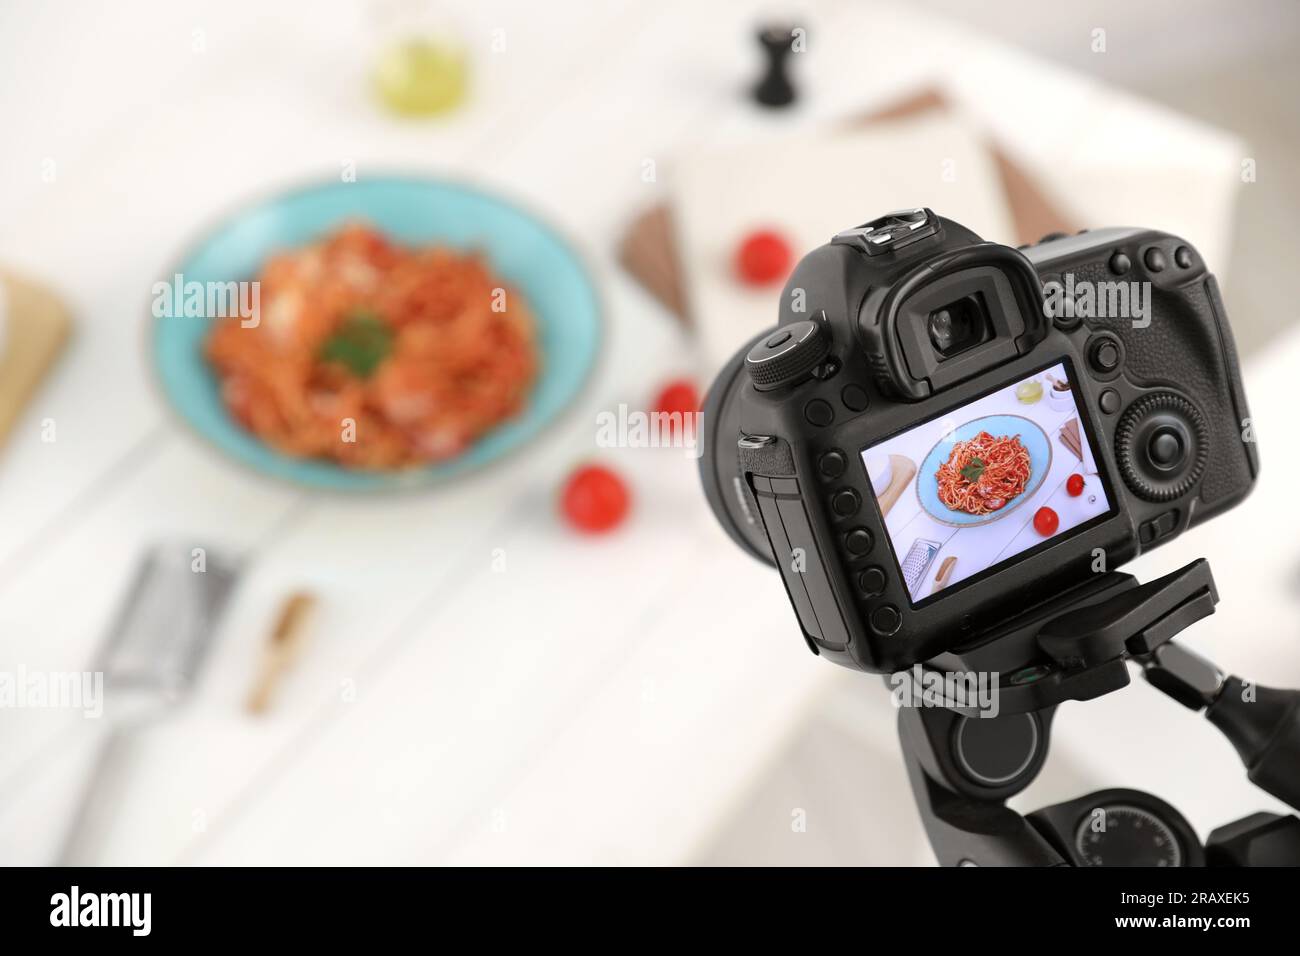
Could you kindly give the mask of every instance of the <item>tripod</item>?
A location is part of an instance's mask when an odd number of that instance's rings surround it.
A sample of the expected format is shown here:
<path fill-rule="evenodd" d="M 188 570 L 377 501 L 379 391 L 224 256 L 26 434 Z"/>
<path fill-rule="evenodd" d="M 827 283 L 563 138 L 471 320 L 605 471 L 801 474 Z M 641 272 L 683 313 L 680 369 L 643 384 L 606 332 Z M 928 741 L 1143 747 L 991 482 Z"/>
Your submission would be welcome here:
<path fill-rule="evenodd" d="M 1128 660 L 1140 664 L 1149 683 L 1188 708 L 1201 711 L 1235 746 L 1253 783 L 1294 808 L 1300 809 L 1300 692 L 1259 687 L 1220 671 L 1213 663 L 1171 641 L 1175 634 L 1214 611 L 1218 598 L 1208 563 L 1200 559 L 1177 571 L 1143 585 L 1130 575 L 1111 571 L 1022 614 L 974 642 L 928 662 L 911 679 L 915 685 L 956 673 L 991 675 L 997 682 L 997 716 L 981 716 L 973 698 L 945 699 L 939 707 L 900 708 L 899 733 L 912 790 L 929 839 L 941 865 L 1080 865 L 1235 866 L 1300 864 L 1300 817 L 1259 812 L 1215 829 L 1203 846 L 1186 820 L 1169 803 L 1139 790 L 1105 790 L 1021 816 L 1004 803 L 1034 781 L 1046 758 L 1055 709 L 1066 700 L 1091 700 L 1129 684 Z"/>

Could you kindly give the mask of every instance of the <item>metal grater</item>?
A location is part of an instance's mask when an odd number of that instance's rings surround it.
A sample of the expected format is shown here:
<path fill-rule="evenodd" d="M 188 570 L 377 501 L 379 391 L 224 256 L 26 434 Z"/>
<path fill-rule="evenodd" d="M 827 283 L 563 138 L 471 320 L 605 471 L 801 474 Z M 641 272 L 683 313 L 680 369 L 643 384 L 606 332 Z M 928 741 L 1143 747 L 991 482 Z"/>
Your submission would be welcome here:
<path fill-rule="evenodd" d="M 912 596 L 915 597 L 916 588 L 930 567 L 942 547 L 942 543 L 927 539 L 917 539 L 912 546 L 903 561 L 901 567 L 904 579 Z"/>
<path fill-rule="evenodd" d="M 143 696 L 155 695 L 165 702 L 179 700 L 191 687 L 213 640 L 216 623 L 231 594 L 238 575 L 239 563 L 223 554 L 204 551 L 201 564 L 195 563 L 197 556 L 189 545 L 177 542 L 158 545 L 145 554 L 137 568 L 129 590 L 93 667 L 102 672 L 109 692 L 138 692 Z"/>
<path fill-rule="evenodd" d="M 198 565 L 196 552 L 180 542 L 156 546 L 143 557 L 93 668 L 103 674 L 105 704 L 97 758 L 77 811 L 65 836 L 59 862 L 65 864 L 92 861 L 99 841 L 112 823 L 115 799 L 128 773 L 129 744 L 138 726 L 164 715 L 187 697 L 215 637 L 218 620 L 231 598 L 241 567 L 239 560 L 209 550 Z"/>

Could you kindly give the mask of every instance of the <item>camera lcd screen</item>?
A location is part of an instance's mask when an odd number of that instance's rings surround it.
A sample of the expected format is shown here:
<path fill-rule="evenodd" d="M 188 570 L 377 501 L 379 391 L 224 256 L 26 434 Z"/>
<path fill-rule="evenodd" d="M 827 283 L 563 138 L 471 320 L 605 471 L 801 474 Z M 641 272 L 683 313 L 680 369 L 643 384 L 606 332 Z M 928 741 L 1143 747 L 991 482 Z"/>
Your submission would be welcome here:
<path fill-rule="evenodd" d="M 994 390 L 981 397 L 866 448 L 861 454 L 913 607 L 1047 544 L 1113 513 L 1107 483 L 1100 471 L 1066 360 Z"/>

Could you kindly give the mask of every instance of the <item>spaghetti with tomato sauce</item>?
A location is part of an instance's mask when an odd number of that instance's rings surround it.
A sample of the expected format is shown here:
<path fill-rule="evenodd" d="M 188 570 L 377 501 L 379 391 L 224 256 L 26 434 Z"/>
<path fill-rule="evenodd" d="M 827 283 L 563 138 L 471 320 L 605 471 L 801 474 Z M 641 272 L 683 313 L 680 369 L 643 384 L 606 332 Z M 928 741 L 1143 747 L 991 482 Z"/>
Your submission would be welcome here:
<path fill-rule="evenodd" d="M 326 459 L 356 469 L 393 469 L 453 458 L 492 428 L 524 408 L 540 362 L 533 317 L 524 298 L 495 275 L 480 256 L 440 246 L 402 248 L 366 224 L 348 224 L 316 243 L 270 257 L 259 276 L 261 303 L 259 322 L 243 324 L 237 315 L 218 320 L 206 343 L 206 353 L 219 378 L 222 400 L 232 415 L 253 433 L 282 452 L 296 457 Z"/>
<path fill-rule="evenodd" d="M 936 471 L 939 500 L 951 510 L 977 515 L 985 515 L 1001 509 L 1013 498 L 1023 492 L 1031 475 L 1030 455 L 1018 436 L 994 436 L 986 431 L 982 431 L 972 439 L 956 442 L 948 458 Z"/>

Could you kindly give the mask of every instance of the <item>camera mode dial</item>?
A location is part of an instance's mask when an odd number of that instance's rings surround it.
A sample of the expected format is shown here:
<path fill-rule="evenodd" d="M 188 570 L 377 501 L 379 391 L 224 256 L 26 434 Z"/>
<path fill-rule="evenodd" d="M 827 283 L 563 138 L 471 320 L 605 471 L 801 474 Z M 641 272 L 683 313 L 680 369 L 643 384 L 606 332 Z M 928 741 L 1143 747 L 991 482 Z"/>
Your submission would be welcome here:
<path fill-rule="evenodd" d="M 746 356 L 745 365 L 751 381 L 758 390 L 767 391 L 795 383 L 808 375 L 823 362 L 831 348 L 831 338 L 822 323 L 812 320 L 803 320 L 780 327 L 754 345 Z"/>

